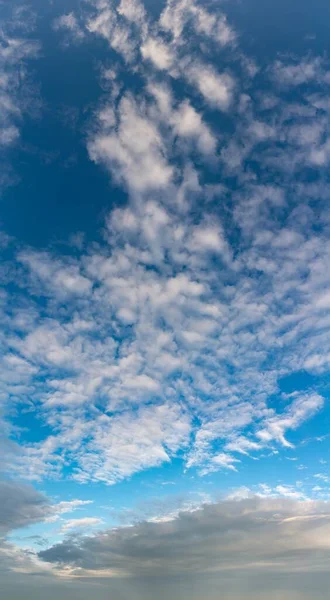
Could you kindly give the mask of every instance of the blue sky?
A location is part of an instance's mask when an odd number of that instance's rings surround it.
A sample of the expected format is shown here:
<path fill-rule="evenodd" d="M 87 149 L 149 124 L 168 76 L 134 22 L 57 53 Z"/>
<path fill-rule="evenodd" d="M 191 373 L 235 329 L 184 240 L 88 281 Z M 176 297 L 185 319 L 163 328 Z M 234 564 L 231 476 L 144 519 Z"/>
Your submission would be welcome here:
<path fill-rule="evenodd" d="M 1 214 L 0 220 L 1 290 L 0 378 L 2 475 L 0 481 L 0 547 L 4 560 L 2 584 L 10 600 L 20 599 L 23 588 L 31 599 L 46 584 L 49 597 L 55 600 L 67 590 L 81 598 L 164 598 L 215 598 L 218 590 L 229 600 L 261 598 L 265 588 L 271 600 L 326 599 L 329 514 L 330 258 L 329 178 L 330 142 L 329 3 L 249 1 L 216 3 L 181 0 L 143 4 L 137 0 L 61 1 L 1 4 L 0 88 Z M 198 557 L 190 548 L 197 537 L 201 541 Z M 305 580 L 296 576 L 303 567 Z M 238 521 L 236 535 L 230 523 Z"/>

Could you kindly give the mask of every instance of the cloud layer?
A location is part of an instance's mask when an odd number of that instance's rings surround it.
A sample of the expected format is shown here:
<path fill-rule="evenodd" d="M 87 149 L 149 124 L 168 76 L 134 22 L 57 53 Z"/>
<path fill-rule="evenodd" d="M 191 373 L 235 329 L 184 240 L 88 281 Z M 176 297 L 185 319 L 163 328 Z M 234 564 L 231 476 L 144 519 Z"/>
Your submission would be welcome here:
<path fill-rule="evenodd" d="M 295 575 L 308 579 L 314 575 L 322 580 L 322 573 L 326 572 L 329 559 L 329 506 L 325 503 L 299 502 L 290 500 L 252 498 L 239 501 L 229 500 L 206 506 L 192 512 L 182 512 L 177 518 L 158 523 L 142 522 L 132 527 L 104 531 L 91 537 L 70 539 L 38 554 L 42 559 L 55 564 L 59 569 L 70 568 L 74 577 L 134 578 L 137 589 L 144 583 L 146 588 L 150 587 L 154 590 L 166 580 L 168 588 L 175 587 L 180 591 L 180 582 L 176 578 L 180 576 L 183 591 L 188 580 L 197 582 L 199 578 L 209 577 L 211 591 L 215 584 L 225 597 L 238 598 L 239 590 L 246 598 L 246 581 L 250 581 L 251 588 L 250 593 L 258 593 L 258 578 L 271 598 L 280 597 L 282 580 L 288 574 L 295 580 Z M 284 598 L 305 597 L 282 590 Z"/>

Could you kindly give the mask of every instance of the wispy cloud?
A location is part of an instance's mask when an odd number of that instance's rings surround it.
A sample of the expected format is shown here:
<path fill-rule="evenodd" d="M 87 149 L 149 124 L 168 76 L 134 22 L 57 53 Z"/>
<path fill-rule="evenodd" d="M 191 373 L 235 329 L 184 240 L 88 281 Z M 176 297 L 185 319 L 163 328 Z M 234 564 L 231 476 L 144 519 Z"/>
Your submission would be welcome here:
<path fill-rule="evenodd" d="M 8 153 L 20 142 L 21 130 L 24 117 L 38 114 L 40 106 L 40 101 L 37 87 L 33 81 L 29 66 L 33 60 L 37 58 L 40 52 L 40 42 L 33 37 L 35 26 L 35 14 L 32 9 L 23 5 L 21 6 L 13 6 L 8 15 L 2 18 L 0 37 L 0 158 L 1 162 L 0 193 L 15 181 L 16 176 L 13 170 L 13 166 L 8 159 Z"/>
<path fill-rule="evenodd" d="M 98 526 L 102 525 L 103 521 L 101 518 L 91 517 L 82 517 L 84 518 L 66 520 L 61 527 L 61 533 L 66 533 L 73 530 L 74 531 L 82 529 L 89 529 Z"/>

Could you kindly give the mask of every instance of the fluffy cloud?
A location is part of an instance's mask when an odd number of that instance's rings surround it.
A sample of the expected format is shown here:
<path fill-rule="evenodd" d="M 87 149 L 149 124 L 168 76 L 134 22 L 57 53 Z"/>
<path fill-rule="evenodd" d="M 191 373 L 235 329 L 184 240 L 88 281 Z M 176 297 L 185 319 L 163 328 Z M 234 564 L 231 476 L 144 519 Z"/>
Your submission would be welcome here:
<path fill-rule="evenodd" d="M 183 414 L 177 406 L 162 405 L 144 408 L 136 415 L 129 412 L 112 419 L 105 415 L 99 418 L 93 425 L 92 439 L 86 448 L 87 452 L 83 450 L 80 457 L 80 466 L 75 475 L 76 480 L 84 482 L 91 479 L 95 481 L 103 481 L 110 484 L 128 477 L 138 471 L 168 462 L 177 451 L 188 444 L 190 429 L 189 418 Z"/>
<path fill-rule="evenodd" d="M 76 281 L 88 282 L 88 294 L 63 294 L 63 284 L 58 293 L 54 281 L 58 273 L 67 273 L 69 266 L 47 256 L 47 262 L 25 262 L 31 271 L 34 289 L 51 299 L 52 317 L 14 321 L 22 335 L 13 334 L 10 339 L 10 350 L 3 358 L 8 392 L 17 386 L 8 369 L 20 370 L 20 380 L 33 385 L 44 418 L 59 432 L 30 447 L 14 461 L 19 472 L 32 478 L 59 471 L 68 460 L 76 464 L 73 476 L 82 482 L 91 479 L 113 483 L 143 469 L 166 462 L 180 450 L 188 450 L 187 465 L 201 467 L 203 473 L 218 468 L 239 470 L 240 464 L 233 452 L 249 454 L 274 445 L 291 445 L 290 433 L 323 408 L 323 398 L 314 393 L 285 397 L 287 408 L 275 411 L 267 407 L 267 397 L 275 392 L 278 377 L 300 367 L 314 351 L 314 337 L 309 334 L 304 349 L 298 359 L 295 352 L 297 336 L 303 331 L 309 332 L 316 318 L 322 319 L 322 306 L 310 304 L 306 313 L 306 303 L 323 282 L 312 267 L 308 278 L 294 287 L 301 295 L 299 303 L 287 303 L 286 296 L 291 290 L 291 257 L 306 270 L 306 254 L 311 251 L 311 266 L 325 260 L 326 246 L 302 241 L 297 233 L 286 231 L 257 237 L 258 258 L 254 246 L 234 261 L 221 224 L 203 220 L 197 225 L 186 217 L 184 226 L 176 213 L 150 200 L 136 208 L 116 209 L 108 220 L 104 250 L 83 254 L 75 267 Z M 222 276 L 231 277 L 231 287 L 224 286 L 218 272 L 206 269 L 215 258 L 220 262 Z M 246 275 L 246 265 L 266 273 L 263 279 Z M 272 361 L 266 370 L 260 371 L 271 351 Z M 221 439 L 228 454 L 215 451 Z M 277 355 L 278 335 L 283 329 L 283 340 Z M 277 314 L 278 299 L 283 297 L 282 310 Z"/>
<path fill-rule="evenodd" d="M 201 63 L 199 64 L 195 64 L 187 69 L 187 77 L 190 82 L 195 85 L 204 98 L 207 103 L 214 107 L 218 107 L 222 110 L 227 110 L 230 106 L 232 100 L 234 85 L 234 79 L 228 74 L 219 74 L 210 66 Z"/>
<path fill-rule="evenodd" d="M 170 183 L 172 177 L 173 169 L 168 163 L 164 154 L 163 141 L 156 124 L 149 120 L 143 113 L 132 97 L 128 96 L 123 98 L 118 109 L 117 120 L 107 133 L 103 127 L 89 143 L 89 152 L 92 160 L 103 163 L 110 168 L 115 177 L 123 179 L 133 191 L 144 192 L 151 190 L 162 189 Z"/>
<path fill-rule="evenodd" d="M 53 288 L 52 293 L 59 294 L 71 294 L 86 295 L 91 289 L 91 282 L 79 273 L 79 267 L 75 264 L 62 266 L 60 262 L 56 263 L 45 254 L 41 254 L 26 251 L 18 255 L 18 260 L 29 267 L 31 272 L 36 278 L 47 282 L 48 286 Z"/>
<path fill-rule="evenodd" d="M 173 64 L 174 60 L 174 56 L 169 48 L 163 43 L 153 38 L 149 38 L 141 47 L 141 52 L 144 59 L 148 59 L 152 61 L 157 68 L 161 70 L 169 70 Z"/>
<path fill-rule="evenodd" d="M 137 1 L 129 0 L 123 0 L 115 6 L 109 1 L 92 3 L 93 11 L 85 23 L 86 30 L 92 34 L 96 34 L 104 38 L 112 49 L 122 56 L 127 63 L 133 62 L 137 56 L 137 46 L 147 36 L 148 26 L 145 10 L 142 4 Z"/>
<path fill-rule="evenodd" d="M 209 128 L 202 121 L 201 117 L 193 107 L 186 101 L 179 106 L 178 111 L 173 113 L 172 118 L 174 125 L 174 131 L 184 138 L 196 138 L 198 147 L 202 153 L 215 153 L 217 143 Z"/>
<path fill-rule="evenodd" d="M 226 15 L 219 11 L 209 12 L 206 7 L 202 6 L 192 0 L 169 0 L 166 5 L 160 17 L 160 28 L 171 33 L 175 41 L 182 39 L 185 29 L 192 25 L 196 33 L 210 38 L 219 43 L 222 47 L 235 41 L 236 35 L 234 29 L 229 25 Z"/>

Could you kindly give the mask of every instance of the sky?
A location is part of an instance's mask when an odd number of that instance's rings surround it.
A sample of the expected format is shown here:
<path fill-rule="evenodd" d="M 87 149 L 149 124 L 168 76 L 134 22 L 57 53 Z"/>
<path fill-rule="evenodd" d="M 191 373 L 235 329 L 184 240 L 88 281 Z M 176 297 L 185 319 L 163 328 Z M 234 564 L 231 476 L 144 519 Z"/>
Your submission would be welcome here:
<path fill-rule="evenodd" d="M 330 4 L 324 0 L 220 0 L 35 0 L 28 3 L 0 1 L 0 589 L 7 600 L 62 600 L 265 600 L 327 600 L 330 586 L 330 404 L 330 176 L 330 37 Z"/>

